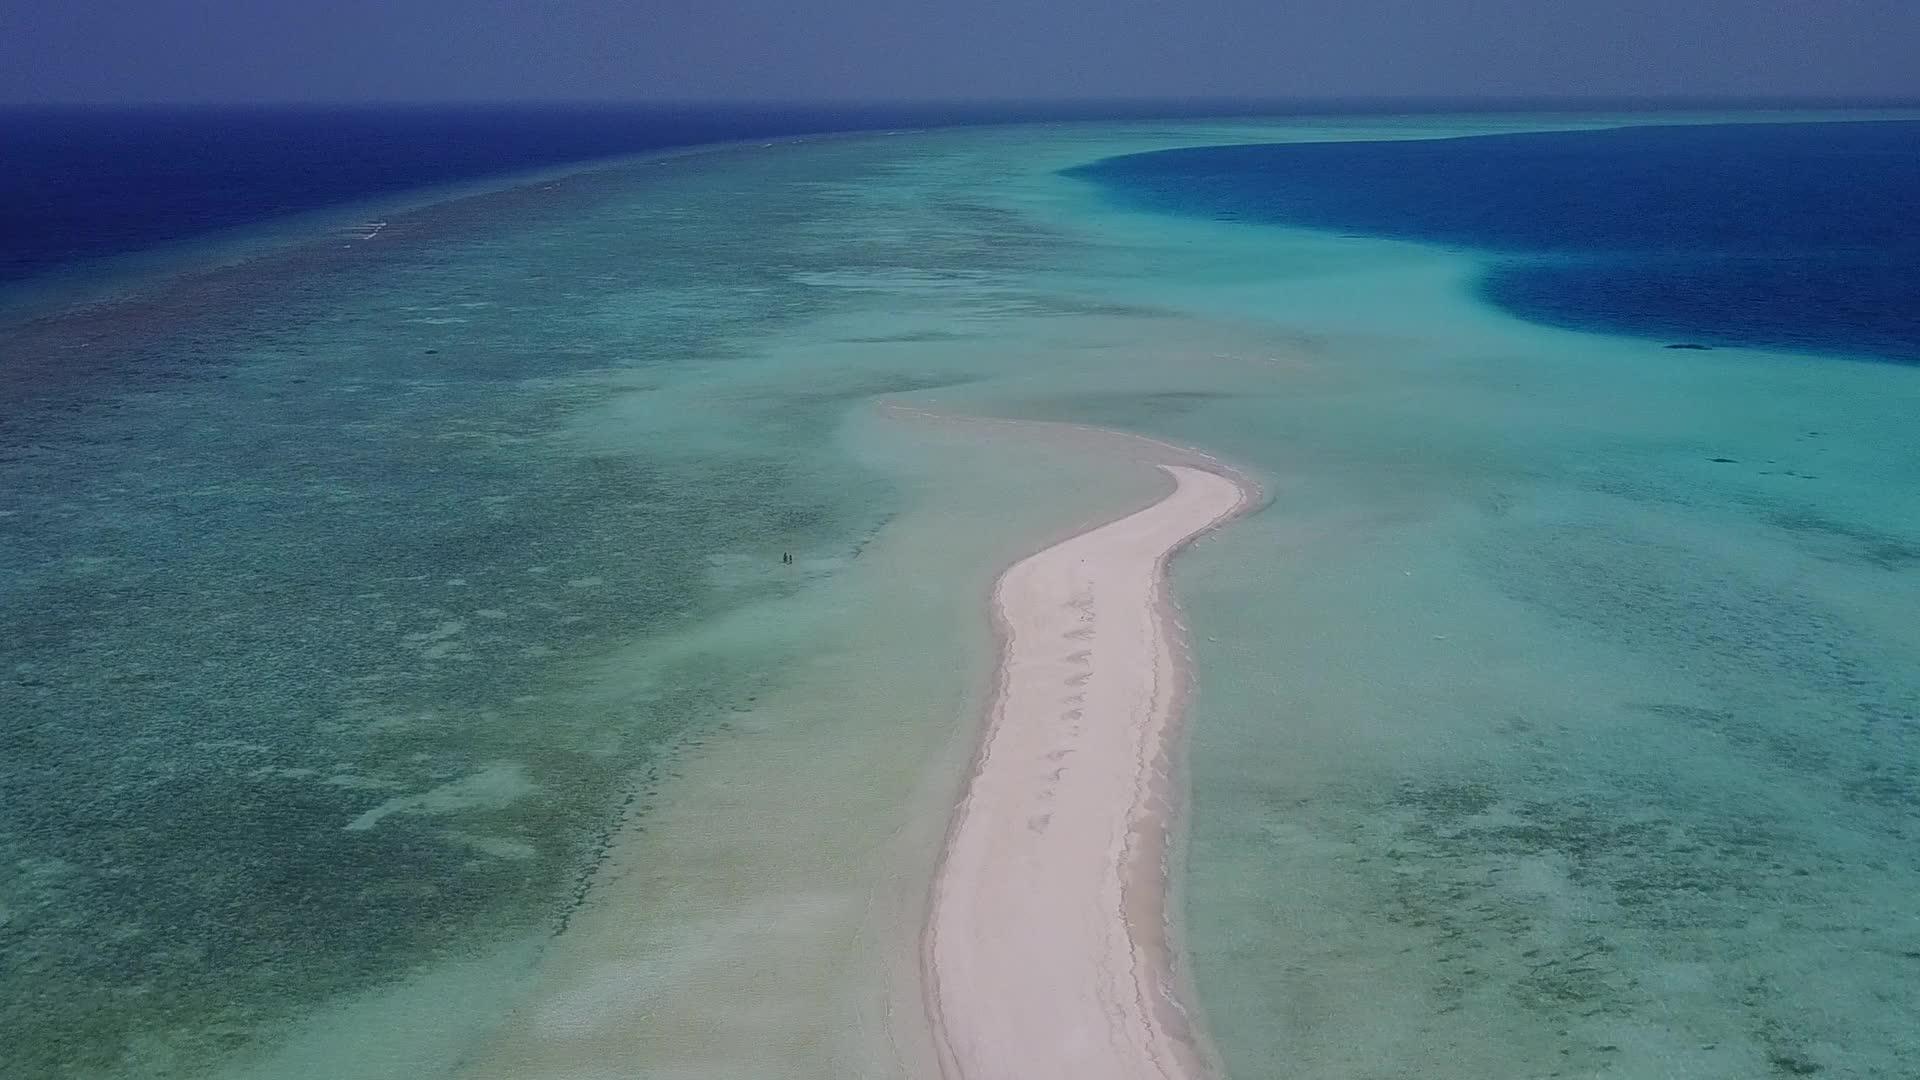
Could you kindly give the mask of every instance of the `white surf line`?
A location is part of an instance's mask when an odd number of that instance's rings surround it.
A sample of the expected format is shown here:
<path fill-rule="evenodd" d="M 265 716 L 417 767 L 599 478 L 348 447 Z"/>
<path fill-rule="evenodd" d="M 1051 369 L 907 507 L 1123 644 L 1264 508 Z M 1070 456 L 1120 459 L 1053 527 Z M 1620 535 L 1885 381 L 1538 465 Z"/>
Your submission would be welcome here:
<path fill-rule="evenodd" d="M 1249 505 L 1253 493 L 1222 474 L 1190 466 L 1161 465 L 1177 484 L 1173 493 L 1144 510 L 1073 537 L 1011 566 L 996 583 L 993 601 L 1001 642 L 999 683 L 968 792 L 957 811 L 935 884 L 923 949 L 925 987 L 945 1080 L 1188 1080 L 1204 1073 L 1207 1059 L 1174 992 L 1165 909 L 1169 750 L 1184 678 L 1176 653 L 1178 628 L 1164 589 L 1165 564 L 1180 547 Z"/>

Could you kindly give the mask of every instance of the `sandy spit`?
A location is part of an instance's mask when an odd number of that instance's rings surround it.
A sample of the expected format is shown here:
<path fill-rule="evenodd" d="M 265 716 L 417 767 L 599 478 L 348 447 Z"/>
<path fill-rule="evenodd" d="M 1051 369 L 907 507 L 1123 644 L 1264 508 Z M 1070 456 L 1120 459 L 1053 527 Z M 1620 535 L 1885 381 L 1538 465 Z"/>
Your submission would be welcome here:
<path fill-rule="evenodd" d="M 1207 1074 L 1209 1057 L 1176 993 L 1165 901 L 1171 781 L 1168 762 L 1185 678 L 1178 651 L 1178 627 L 1165 593 L 1165 564 L 1180 547 L 1251 505 L 1254 491 L 1217 472 L 1185 465 L 1160 465 L 1176 482 L 1173 492 L 1147 509 L 1071 537 L 1015 564 L 998 579 L 992 600 L 1001 642 L 999 680 L 973 776 L 954 818 L 934 888 L 922 947 L 926 1000 L 946 1080 L 1133 1080 L 1185 1080 Z"/>

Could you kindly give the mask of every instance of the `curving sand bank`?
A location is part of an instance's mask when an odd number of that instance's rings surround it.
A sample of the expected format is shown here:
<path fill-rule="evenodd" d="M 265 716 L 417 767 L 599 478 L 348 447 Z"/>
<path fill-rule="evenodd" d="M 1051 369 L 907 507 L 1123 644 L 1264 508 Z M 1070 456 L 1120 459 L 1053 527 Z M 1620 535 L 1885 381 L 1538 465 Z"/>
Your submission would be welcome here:
<path fill-rule="evenodd" d="M 946 1080 L 1110 1080 L 1191 1078 L 1205 1072 L 1205 1055 L 1174 993 L 1164 905 L 1169 798 L 1168 753 L 1183 685 L 1174 621 L 1164 594 L 1164 565 L 1178 548 L 1248 506 L 1252 493 L 1225 475 L 1184 465 L 1161 465 L 1175 482 L 1175 491 L 1143 511 L 1077 535 L 1015 564 L 997 581 L 993 606 L 1002 641 L 999 681 L 974 775 L 955 817 L 934 889 L 923 949 L 925 990 Z"/>

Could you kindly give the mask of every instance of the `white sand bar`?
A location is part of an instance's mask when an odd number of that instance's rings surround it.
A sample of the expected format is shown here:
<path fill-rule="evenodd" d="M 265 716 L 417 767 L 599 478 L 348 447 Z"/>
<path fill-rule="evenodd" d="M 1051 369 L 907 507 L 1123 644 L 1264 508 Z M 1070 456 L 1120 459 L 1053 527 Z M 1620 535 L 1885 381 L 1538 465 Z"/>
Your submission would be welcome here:
<path fill-rule="evenodd" d="M 1070 538 L 1012 566 L 999 580 L 992 599 L 1003 640 L 999 680 L 976 770 L 954 822 L 935 887 L 925 945 L 926 990 L 947 1080 L 1120 1080 L 1194 1077 L 1204 1070 L 1205 1055 L 1174 993 L 1165 912 L 1169 748 L 1184 681 L 1171 606 L 1165 601 L 1165 564 L 1180 546 L 1239 511 L 1251 494 L 1226 476 L 1198 468 L 1164 465 L 1177 484 L 1172 494 L 1142 511 Z"/>

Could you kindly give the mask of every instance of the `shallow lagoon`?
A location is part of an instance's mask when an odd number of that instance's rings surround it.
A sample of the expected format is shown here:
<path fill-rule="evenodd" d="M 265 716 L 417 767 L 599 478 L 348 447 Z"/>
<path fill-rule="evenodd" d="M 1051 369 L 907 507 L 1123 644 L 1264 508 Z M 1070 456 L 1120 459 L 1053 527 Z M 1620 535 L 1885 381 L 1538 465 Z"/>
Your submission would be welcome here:
<path fill-rule="evenodd" d="M 315 246 L 162 289 L 146 309 L 110 309 L 9 334 L 9 362 L 117 350 L 42 386 L 34 412 L 7 425 L 7 716 L 7 963 L 0 1008 L 24 1039 L 8 1075 L 192 1075 L 222 1057 L 251 1075 L 447 1071 L 567 950 L 569 915 L 599 858 L 705 850 L 713 865 L 628 911 L 675 959 L 655 994 L 736 1001 L 739 938 L 687 914 L 736 904 L 787 951 L 749 984 L 763 1005 L 741 1029 L 681 1026 L 658 1063 L 726 1076 L 750 1033 L 806 1075 L 889 1075 L 914 1056 L 886 1034 L 885 991 L 927 847 L 883 838 L 934 834 L 985 658 L 985 582 L 998 561 L 1136 490 L 1124 466 L 899 424 L 874 413 L 875 401 L 1123 427 L 1202 446 L 1262 473 L 1274 505 L 1187 554 L 1175 570 L 1200 673 L 1192 730 L 1186 927 L 1201 1002 L 1233 1075 L 1887 1075 L 1903 1057 L 1916 995 L 1912 839 L 1915 581 L 1914 370 L 1726 350 L 1700 355 L 1519 324 L 1476 301 L 1469 259 L 1402 243 L 1130 213 L 1055 170 L 1124 151 L 1278 137 L 1404 137 L 1555 122 L 1481 119 L 1033 127 L 827 141 L 673 158 L 428 208 L 394 222 L 378 252 Z M 841 893 L 893 896 L 879 927 L 838 900 L 808 905 L 727 819 L 780 822 L 713 794 L 770 768 L 795 784 L 845 730 L 865 750 L 803 791 L 834 830 L 787 824 Z M 437 1042 L 382 1026 L 452 983 L 472 1004 Z M 1049 504 L 1038 477 L 1079 492 Z"/>

